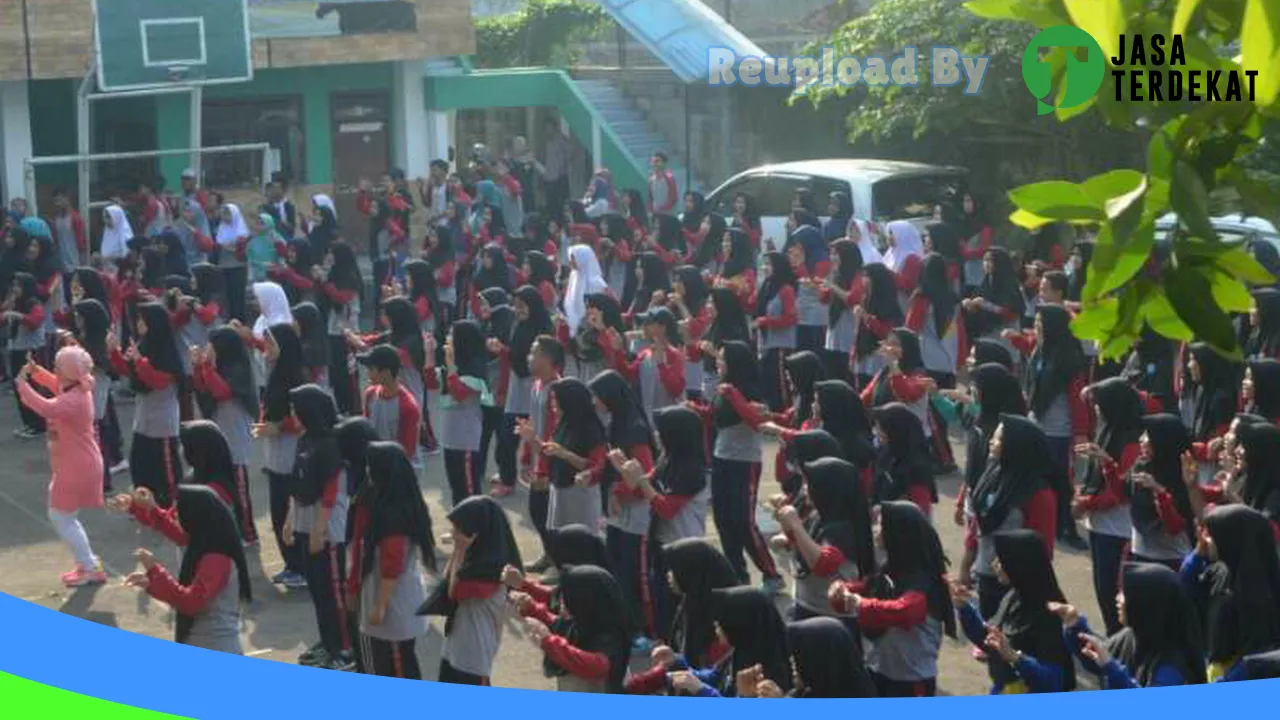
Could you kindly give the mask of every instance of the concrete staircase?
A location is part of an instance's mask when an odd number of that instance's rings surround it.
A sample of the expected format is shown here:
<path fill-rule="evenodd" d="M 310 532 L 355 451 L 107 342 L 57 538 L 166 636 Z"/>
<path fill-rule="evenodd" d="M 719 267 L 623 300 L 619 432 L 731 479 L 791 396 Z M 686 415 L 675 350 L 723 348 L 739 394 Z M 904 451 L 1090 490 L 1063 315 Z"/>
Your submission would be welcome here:
<path fill-rule="evenodd" d="M 633 100 L 607 79 L 575 79 L 576 84 L 583 95 L 598 111 L 604 120 L 619 137 L 620 141 L 638 162 L 646 163 L 655 151 L 664 151 L 669 159 L 669 166 L 680 188 L 681 193 L 686 192 L 686 161 L 674 149 L 683 145 L 683 139 L 666 138 L 656 131 L 644 112 L 636 106 Z M 694 188 L 706 192 L 712 189 L 695 173 L 692 178 Z"/>

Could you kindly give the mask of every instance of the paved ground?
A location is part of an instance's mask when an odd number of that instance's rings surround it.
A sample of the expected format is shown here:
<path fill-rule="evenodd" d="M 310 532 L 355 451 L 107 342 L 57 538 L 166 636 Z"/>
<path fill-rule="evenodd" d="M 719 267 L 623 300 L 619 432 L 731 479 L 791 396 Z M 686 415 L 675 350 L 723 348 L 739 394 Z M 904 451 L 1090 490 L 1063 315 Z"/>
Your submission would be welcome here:
<path fill-rule="evenodd" d="M 12 395 L 0 396 L 0 591 L 95 622 L 161 638 L 172 638 L 172 615 L 166 607 L 119 583 L 122 576 L 135 568 L 131 553 L 139 546 L 158 547 L 157 556 L 177 568 L 177 550 L 155 542 L 151 533 L 143 534 L 131 520 L 101 510 L 81 513 L 96 550 L 104 558 L 113 580 L 104 587 L 69 592 L 59 583 L 59 574 L 71 567 L 73 561 L 45 518 L 45 494 L 49 473 L 45 443 L 11 438 L 18 416 Z M 289 663 L 316 638 L 313 612 L 305 591 L 283 592 L 265 578 L 282 567 L 274 543 L 269 540 L 250 556 L 255 601 L 246 613 L 245 645 L 249 655 Z M 510 621 L 492 679 L 495 686 L 552 690 L 554 684 L 542 675 L 541 654 L 522 635 L 518 622 Z M 939 687 L 945 694 L 982 694 L 988 687 L 984 666 L 969 658 L 968 646 L 948 640 L 943 649 Z M 1070 554 L 1060 550 L 1055 564 L 1067 597 L 1096 618 L 1087 554 Z M 956 476 L 939 479 L 943 499 L 936 519 L 949 555 L 958 562 L 961 548 L 960 532 L 950 519 Z M 522 492 L 504 501 L 526 559 L 538 556 L 537 538 L 524 510 L 527 498 Z M 441 501 L 445 484 L 441 458 L 429 458 L 422 482 L 438 532 L 445 511 Z M 271 538 L 265 478 L 255 470 L 251 475 L 259 531 L 263 538 Z M 419 643 L 425 674 L 434 678 L 442 639 L 439 621 L 425 641 Z M 767 457 L 764 496 L 776 491 Z M 120 407 L 122 423 L 130 423 L 133 407 L 124 402 Z M 117 488 L 130 485 L 127 474 L 116 478 Z"/>

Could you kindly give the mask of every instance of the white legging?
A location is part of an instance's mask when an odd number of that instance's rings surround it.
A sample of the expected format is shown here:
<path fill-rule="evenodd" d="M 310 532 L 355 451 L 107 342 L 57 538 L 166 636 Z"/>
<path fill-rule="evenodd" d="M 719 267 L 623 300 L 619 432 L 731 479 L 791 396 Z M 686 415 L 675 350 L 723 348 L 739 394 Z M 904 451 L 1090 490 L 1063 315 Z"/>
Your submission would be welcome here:
<path fill-rule="evenodd" d="M 48 511 L 49 518 L 58 534 L 69 547 L 75 557 L 77 564 L 84 570 L 92 571 L 97 569 L 99 561 L 92 551 L 89 540 L 83 526 L 78 519 L 78 512 L 63 512 L 50 507 Z"/>

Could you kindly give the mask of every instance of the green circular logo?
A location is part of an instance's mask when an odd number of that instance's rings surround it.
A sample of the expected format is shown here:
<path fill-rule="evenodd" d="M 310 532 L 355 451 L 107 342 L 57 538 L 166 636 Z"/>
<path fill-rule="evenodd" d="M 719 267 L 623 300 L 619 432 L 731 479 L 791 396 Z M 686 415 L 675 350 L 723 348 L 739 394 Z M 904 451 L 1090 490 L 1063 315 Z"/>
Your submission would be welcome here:
<path fill-rule="evenodd" d="M 1048 114 L 1056 108 L 1071 108 L 1086 102 L 1098 92 L 1104 78 L 1106 63 L 1101 47 L 1089 33 L 1075 26 L 1060 25 L 1044 29 L 1031 40 L 1022 58 L 1022 76 L 1029 90 L 1038 100 L 1038 114 Z M 1065 64 L 1060 80 L 1067 84 L 1060 100 L 1054 99 L 1053 70 L 1050 62 L 1039 57 L 1041 48 L 1064 48 Z M 1086 58 L 1082 61 L 1076 53 L 1075 48 L 1085 48 Z"/>

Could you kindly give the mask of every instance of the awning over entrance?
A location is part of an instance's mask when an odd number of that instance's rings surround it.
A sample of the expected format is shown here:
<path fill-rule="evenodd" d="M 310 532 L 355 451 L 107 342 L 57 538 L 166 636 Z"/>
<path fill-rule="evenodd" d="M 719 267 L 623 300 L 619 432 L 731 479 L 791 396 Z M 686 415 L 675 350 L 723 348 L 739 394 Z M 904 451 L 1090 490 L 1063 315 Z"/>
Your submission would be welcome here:
<path fill-rule="evenodd" d="M 699 0 L 600 0 L 601 4 L 620 25 L 655 56 L 661 60 L 684 82 L 692 83 L 708 78 L 708 54 L 712 48 L 729 48 L 739 56 L 764 56 L 764 51 Z"/>

